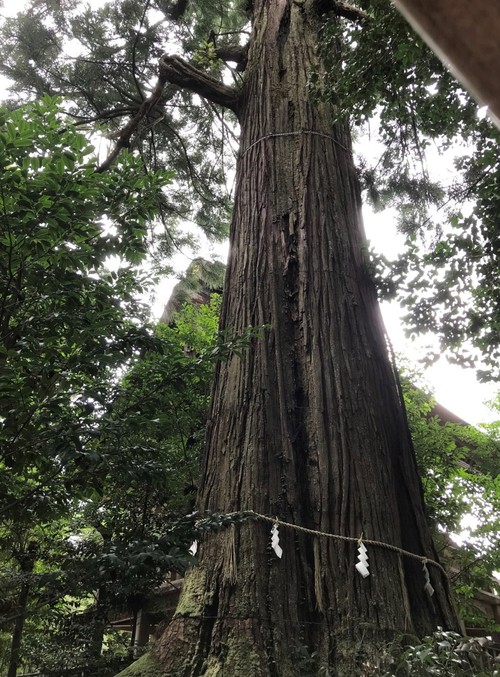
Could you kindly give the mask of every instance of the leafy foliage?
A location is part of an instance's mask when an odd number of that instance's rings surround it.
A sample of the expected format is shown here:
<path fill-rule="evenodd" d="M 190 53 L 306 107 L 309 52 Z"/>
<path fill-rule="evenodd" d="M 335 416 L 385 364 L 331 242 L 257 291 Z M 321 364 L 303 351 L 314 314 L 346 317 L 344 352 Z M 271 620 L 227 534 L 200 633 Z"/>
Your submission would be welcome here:
<path fill-rule="evenodd" d="M 399 230 L 406 235 L 406 248 L 396 261 L 382 261 L 380 287 L 383 295 L 397 298 L 407 311 L 405 319 L 411 335 L 430 332 L 440 340 L 434 359 L 445 350 L 451 359 L 467 365 L 478 365 L 484 379 L 497 378 L 499 361 L 498 276 L 498 131 L 478 114 L 476 105 L 387 0 L 363 0 L 358 3 L 370 17 L 362 23 L 326 21 L 320 42 L 326 69 L 325 75 L 312 74 L 311 84 L 319 95 L 334 102 L 341 116 L 347 116 L 361 129 L 359 168 L 366 199 L 378 210 L 396 208 Z M 379 152 L 364 157 L 363 138 L 367 134 L 378 142 Z M 455 173 L 445 179 L 434 168 L 455 162 Z M 342 60 L 332 62 L 333 45 L 341 41 Z"/>
<path fill-rule="evenodd" d="M 387 0 L 360 0 L 355 4 L 369 16 L 364 22 L 353 22 L 326 14 L 319 42 L 325 68 L 308 76 L 318 95 L 334 102 L 340 117 L 348 117 L 361 132 L 359 170 L 366 197 L 377 209 L 396 208 L 400 230 L 407 236 L 406 251 L 395 261 L 380 260 L 381 294 L 396 297 L 406 307 L 408 331 L 414 335 L 431 331 L 440 341 L 433 359 L 444 351 L 457 362 L 477 365 L 485 379 L 498 376 L 499 339 L 497 214 L 498 210 L 498 132 L 477 114 L 477 106 Z M 15 83 L 15 92 L 31 98 L 56 92 L 64 95 L 68 114 L 89 129 L 99 128 L 114 139 L 125 120 L 137 112 L 155 78 L 158 59 L 168 44 L 214 76 L 231 77 L 238 87 L 242 78 L 238 70 L 230 70 L 217 55 L 228 46 L 241 44 L 247 37 L 247 16 L 237 2 L 215 5 L 199 0 L 193 3 L 150 0 L 143 4 L 132 1 L 110 2 L 95 10 L 78 3 L 31 3 L 25 12 L 3 22 L 0 52 L 0 71 Z M 160 102 L 139 127 L 133 143 L 147 167 L 176 166 L 177 178 L 168 195 L 162 197 L 160 215 L 164 228 L 154 230 L 154 256 L 159 263 L 179 244 L 178 219 L 193 221 L 211 237 L 225 237 L 230 203 L 226 182 L 234 162 L 235 119 L 228 113 L 186 91 L 168 85 Z M 445 157 L 450 164 L 456 155 L 456 173 L 445 180 L 433 170 Z M 363 137 L 367 133 L 379 142 L 380 152 L 363 158 Z M 331 59 L 339 50 L 331 48 L 341 44 L 341 61 Z"/>
<path fill-rule="evenodd" d="M 500 570 L 500 558 L 497 535 L 500 530 L 500 446 L 494 434 L 495 425 L 482 431 L 466 424 L 449 422 L 437 407 L 433 396 L 421 385 L 415 386 L 419 376 L 409 371 L 403 381 L 406 408 L 416 452 L 419 470 L 423 483 L 427 510 L 434 527 L 435 540 L 452 569 L 451 578 L 459 603 L 462 618 L 472 626 L 487 627 L 489 623 L 471 602 L 477 589 L 490 590 L 493 586 L 492 573 Z M 459 548 L 454 542 L 453 538 L 460 540 Z"/>
<path fill-rule="evenodd" d="M 2 366 L 0 401 L 2 416 L 1 443 L 3 467 L 0 475 L 2 514 L 12 520 L 46 519 L 66 505 L 70 485 L 72 500 L 78 497 L 79 486 L 89 465 L 97 460 L 84 446 L 86 440 L 93 438 L 96 418 L 106 405 L 106 391 L 117 368 L 134 359 L 154 340 L 150 332 L 137 326 L 143 312 L 135 297 L 141 289 L 141 277 L 134 265 L 144 258 L 145 221 L 152 216 L 158 192 L 171 177 L 168 173 L 140 176 L 136 158 L 126 157 L 118 172 L 102 176 L 95 174 L 93 160 L 88 158 L 92 150 L 84 136 L 64 127 L 54 104 L 48 99 L 3 116 L 0 189 L 1 203 L 1 255 L 0 358 Z M 106 269 L 105 262 L 112 256 L 120 257 L 124 264 L 114 273 Z M 74 466 L 69 473 L 68 461 Z"/>
<path fill-rule="evenodd" d="M 138 267 L 145 255 L 145 223 L 154 217 L 159 193 L 172 177 L 172 173 L 142 174 L 138 158 L 127 154 L 114 172 L 107 175 L 96 175 L 93 149 L 83 135 L 65 126 L 56 102 L 46 98 L 12 112 L 1 111 L 0 156 L 0 374 L 0 557 L 2 561 L 2 610 L 9 628 L 12 623 L 22 633 L 25 616 L 43 609 L 67 607 L 64 598 L 74 590 L 70 577 L 60 570 L 60 562 L 70 557 L 70 512 L 99 487 L 95 472 L 104 459 L 93 446 L 98 421 L 110 400 L 117 370 L 137 360 L 141 350 L 156 343 L 151 331 L 143 327 L 145 312 L 135 298 L 145 285 Z M 122 263 L 114 273 L 105 264 L 113 256 Z"/>
<path fill-rule="evenodd" d="M 55 93 L 64 95 L 67 113 L 83 126 L 93 127 L 96 121 L 114 138 L 125 121 L 137 112 L 157 74 L 157 63 L 167 44 L 171 44 L 193 56 L 198 52 L 201 39 L 207 41 L 213 30 L 223 33 L 235 29 L 235 15 L 209 3 L 176 3 L 163 0 L 108 2 L 97 8 L 74 2 L 40 3 L 35 0 L 26 7 L 26 12 L 5 21 L 3 28 L 4 43 L 0 50 L 4 64 L 3 73 L 16 83 L 15 92 L 22 91 L 31 98 Z M 179 244 L 178 220 L 191 220 L 212 237 L 221 238 L 227 235 L 230 202 L 226 186 L 226 173 L 232 166 L 234 160 L 230 132 L 226 125 L 226 115 L 188 93 L 168 86 L 158 107 L 148 116 L 134 140 L 134 148 L 140 152 L 143 162 L 152 169 L 176 167 L 176 182 L 162 202 L 160 214 L 164 227 L 163 232 L 155 231 L 155 245 L 164 260 Z"/>
<path fill-rule="evenodd" d="M 479 376 L 485 380 L 498 377 L 500 311 L 498 289 L 499 251 L 498 240 L 499 174 L 498 145 L 499 133 L 494 130 L 485 131 L 480 124 L 480 135 L 475 152 L 456 161 L 463 174 L 463 183 L 452 186 L 451 190 L 458 202 L 447 209 L 448 223 L 432 245 L 424 253 L 413 244 L 408 250 L 398 274 L 401 281 L 400 297 L 408 311 L 407 317 L 415 333 L 431 332 L 439 335 L 441 348 L 446 347 L 455 361 L 473 365 L 478 352 L 486 364 L 479 371 Z"/>
<path fill-rule="evenodd" d="M 495 667 L 495 661 L 493 655 L 487 651 L 488 642 L 474 639 L 465 639 L 455 632 L 439 630 L 432 635 L 421 640 L 414 638 L 405 638 L 403 645 L 407 647 L 402 650 L 400 642 L 393 645 L 390 650 L 392 654 L 388 661 L 392 666 L 381 673 L 386 677 L 422 676 L 437 675 L 441 677 L 455 677 L 469 675 L 477 677 L 495 677 L 500 673 Z"/>
<path fill-rule="evenodd" d="M 1 609 L 6 630 L 22 618 L 24 666 L 39 669 L 72 669 L 85 664 L 96 671 L 129 653 L 122 637 L 107 630 L 109 609 L 117 605 L 133 606 L 166 578 L 168 572 L 180 572 L 195 561 L 188 551 L 192 542 L 208 529 L 220 528 L 228 521 L 223 517 L 179 517 L 192 509 L 214 360 L 245 348 L 252 335 L 218 337 L 219 297 L 214 294 L 209 305 L 188 307 L 174 316 L 171 326 L 148 327 L 145 310 L 136 299 L 149 281 L 140 266 L 146 255 L 146 222 L 156 215 L 159 191 L 172 180 L 172 173 L 144 174 L 139 157 L 125 154 L 119 166 L 109 174 L 96 173 L 93 151 L 83 135 L 65 126 L 56 101 L 46 99 L 3 114 L 3 131 L 0 137 L 2 247 L 0 256 L 1 298 L 0 463 L 0 509 Z M 109 261 L 120 262 L 116 270 L 110 270 Z M 100 654 L 104 639 L 108 650 Z"/>

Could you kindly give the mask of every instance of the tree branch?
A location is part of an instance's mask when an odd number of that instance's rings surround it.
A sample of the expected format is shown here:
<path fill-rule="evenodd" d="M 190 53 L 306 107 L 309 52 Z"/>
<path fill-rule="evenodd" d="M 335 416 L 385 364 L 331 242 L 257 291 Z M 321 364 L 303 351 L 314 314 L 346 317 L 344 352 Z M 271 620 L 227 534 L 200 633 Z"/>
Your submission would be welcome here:
<path fill-rule="evenodd" d="M 332 12 L 339 16 L 360 24 L 366 23 L 370 17 L 365 11 L 358 7 L 349 3 L 335 0 L 316 0 L 316 10 L 320 15 Z"/>
<path fill-rule="evenodd" d="M 166 75 L 163 71 L 160 60 L 159 74 L 156 85 L 152 93 L 148 98 L 144 100 L 137 112 L 124 127 L 119 135 L 115 146 L 104 162 L 96 169 L 96 173 L 102 173 L 108 170 L 114 162 L 120 153 L 122 149 L 128 147 L 132 134 L 135 132 L 143 118 L 151 111 L 158 102 L 162 96 L 167 79 Z"/>
<path fill-rule="evenodd" d="M 144 101 L 144 95 L 137 77 L 136 68 L 136 57 L 139 40 L 146 16 L 150 4 L 150 0 L 146 0 L 139 24 L 139 28 L 137 29 L 134 41 L 132 48 L 132 76 L 141 100 Z"/>
<path fill-rule="evenodd" d="M 167 81 L 178 86 L 189 90 L 212 102 L 230 109 L 237 114 L 239 106 L 239 94 L 237 90 L 224 84 L 191 64 L 176 56 L 172 56 L 164 55 L 160 60 L 160 71 L 165 77 Z"/>
<path fill-rule="evenodd" d="M 87 115 L 80 115 L 64 109 L 62 112 L 69 117 L 77 119 L 73 126 L 79 126 L 103 120 L 110 120 L 128 115 L 130 115 L 134 110 L 130 107 L 120 107 L 122 108 L 111 109 L 103 112 L 95 116 L 91 117 Z M 66 132 L 68 128 L 66 127 L 61 130 L 62 132 Z"/>
<path fill-rule="evenodd" d="M 167 12 L 170 19 L 174 21 L 179 21 L 184 15 L 186 11 L 188 4 L 188 0 L 177 0 L 170 8 Z"/>
<path fill-rule="evenodd" d="M 357 23 L 363 24 L 369 20 L 369 15 L 363 10 L 355 6 L 345 2 L 336 1 L 333 10 L 337 15 Z"/>
<path fill-rule="evenodd" d="M 144 100 L 137 112 L 123 128 L 112 151 L 101 165 L 96 169 L 96 173 L 103 173 L 109 169 L 123 149 L 129 146 L 131 136 L 137 129 L 140 123 L 150 112 L 159 101 L 168 82 L 190 90 L 212 102 L 226 107 L 237 113 L 239 99 L 238 92 L 234 89 L 225 85 L 179 57 L 165 55 L 160 58 L 158 78 L 154 89 L 150 96 Z"/>
<path fill-rule="evenodd" d="M 220 59 L 225 62 L 231 61 L 237 63 L 238 67 L 240 71 L 245 69 L 247 62 L 249 45 L 248 42 L 245 46 L 237 45 L 228 45 L 215 48 L 215 55 Z"/>
<path fill-rule="evenodd" d="M 188 6 L 189 0 L 155 0 L 154 5 L 161 12 L 171 21 L 179 22 L 184 16 Z"/>

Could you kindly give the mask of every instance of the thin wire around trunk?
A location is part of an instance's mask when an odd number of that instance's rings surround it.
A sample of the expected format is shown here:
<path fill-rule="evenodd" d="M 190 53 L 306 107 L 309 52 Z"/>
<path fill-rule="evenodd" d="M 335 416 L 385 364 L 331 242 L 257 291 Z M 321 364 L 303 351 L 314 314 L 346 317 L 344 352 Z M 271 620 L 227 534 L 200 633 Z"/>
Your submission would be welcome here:
<path fill-rule="evenodd" d="M 344 150 L 349 153 L 349 149 L 334 138 L 333 136 L 319 132 L 311 130 L 302 130 L 298 131 L 279 133 L 274 133 L 263 136 L 258 139 L 249 146 L 241 153 L 241 158 L 247 153 L 255 146 L 261 142 L 268 139 L 279 137 L 284 137 L 304 135 L 314 135 L 331 140 L 335 144 Z"/>

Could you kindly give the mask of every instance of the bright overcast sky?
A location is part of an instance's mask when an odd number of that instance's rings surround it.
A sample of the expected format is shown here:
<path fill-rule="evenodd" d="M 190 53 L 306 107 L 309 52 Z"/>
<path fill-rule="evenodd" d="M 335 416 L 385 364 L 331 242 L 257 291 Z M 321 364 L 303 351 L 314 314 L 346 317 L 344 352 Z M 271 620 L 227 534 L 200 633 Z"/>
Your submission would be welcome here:
<path fill-rule="evenodd" d="M 466 370 L 449 363 L 442 358 L 425 372 L 425 378 L 434 390 L 436 398 L 440 403 L 468 422 L 475 424 L 492 420 L 498 417 L 483 404 L 494 397 L 499 385 L 491 384 L 481 384 L 477 382 L 474 370 Z M 376 249 L 390 255 L 395 253 L 395 247 L 402 243 L 402 238 L 397 234 L 393 221 L 386 213 L 374 214 L 366 208 L 364 217 L 368 237 Z M 382 309 L 388 332 L 396 352 L 401 353 L 415 363 L 426 354 L 425 342 L 410 342 L 406 339 L 400 318 L 401 312 L 395 304 L 384 304 Z M 188 266 L 193 256 L 217 254 L 223 261 L 227 251 L 227 246 L 215 249 L 207 245 L 197 254 L 187 251 L 183 254 L 179 253 L 174 258 L 173 264 L 176 270 L 182 271 Z M 153 308 L 156 318 L 159 316 L 177 279 L 173 277 L 166 280 L 159 286 Z M 25 3 L 21 0 L 0 0 L 0 17 L 11 16 L 22 10 Z M 0 101 L 2 97 L 6 82 L 0 78 Z M 84 4 L 97 5 L 102 4 L 102 0 L 87 0 Z"/>

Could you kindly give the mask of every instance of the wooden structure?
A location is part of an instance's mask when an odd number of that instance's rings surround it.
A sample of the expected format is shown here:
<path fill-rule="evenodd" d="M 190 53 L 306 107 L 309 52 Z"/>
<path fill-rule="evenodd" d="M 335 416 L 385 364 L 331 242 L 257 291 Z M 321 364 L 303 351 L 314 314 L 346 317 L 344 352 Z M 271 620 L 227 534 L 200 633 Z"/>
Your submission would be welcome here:
<path fill-rule="evenodd" d="M 483 2 L 472 2 L 468 0 L 393 0 L 397 7 L 443 62 L 481 104 L 488 106 L 492 120 L 500 129 L 500 2 L 496 0 L 487 0 Z"/>
<path fill-rule="evenodd" d="M 150 595 L 136 615 L 126 610 L 118 610 L 110 620 L 113 627 L 128 633 L 134 633 L 133 642 L 134 647 L 144 647 L 155 633 L 155 628 L 160 624 L 167 623 L 174 614 L 184 579 L 180 578 L 164 584 Z M 490 590 L 476 590 L 471 602 L 484 616 L 486 621 L 500 624 L 500 596 L 497 588 L 500 588 L 500 582 L 492 579 L 492 586 Z M 483 627 L 467 625 L 463 624 L 462 630 L 465 636 L 472 637 L 491 637 L 493 644 L 492 649 L 500 654 L 500 632 L 491 632 Z M 454 571 L 453 567 L 450 567 L 450 572 Z"/>
<path fill-rule="evenodd" d="M 487 628 L 493 623 L 500 625 L 500 580 L 490 577 L 490 584 L 488 589 L 476 589 L 473 596 L 470 600 L 470 604 L 479 612 L 479 616 L 484 618 L 484 625 L 475 625 L 468 623 L 462 623 L 462 631 L 465 636 L 472 637 L 490 637 L 494 645 L 494 650 L 500 654 L 500 631 L 492 632 Z M 448 537 L 446 539 L 446 545 L 442 554 L 443 561 L 450 576 L 453 577 L 461 572 L 454 562 L 456 555 L 461 548 Z"/>
<path fill-rule="evenodd" d="M 130 644 L 136 647 L 143 647 L 148 643 L 149 639 L 154 633 L 156 627 L 169 621 L 175 612 L 183 582 L 183 578 L 174 575 L 167 580 L 156 590 L 146 597 L 140 608 L 134 610 L 125 608 L 116 609 L 109 616 L 110 625 L 114 628 L 132 634 Z"/>

